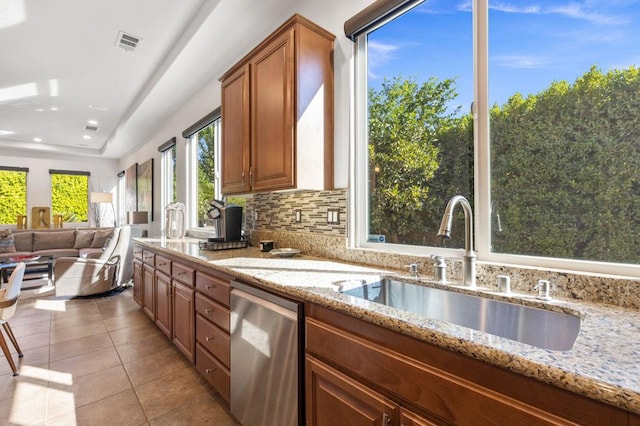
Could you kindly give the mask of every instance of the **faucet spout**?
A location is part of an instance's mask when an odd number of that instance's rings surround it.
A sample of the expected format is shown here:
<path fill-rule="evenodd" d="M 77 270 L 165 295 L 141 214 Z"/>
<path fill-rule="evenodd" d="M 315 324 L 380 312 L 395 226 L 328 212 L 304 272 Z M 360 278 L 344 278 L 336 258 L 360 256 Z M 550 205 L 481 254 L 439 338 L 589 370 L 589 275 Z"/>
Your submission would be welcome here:
<path fill-rule="evenodd" d="M 450 239 L 453 217 L 453 212 L 458 203 L 462 206 L 465 218 L 465 250 L 463 256 L 463 283 L 468 286 L 472 287 L 476 287 L 476 265 L 475 260 L 476 256 L 473 249 L 473 214 L 471 206 L 467 199 L 461 195 L 456 195 L 450 199 L 446 207 L 440 227 L 437 236 L 443 238 Z"/>

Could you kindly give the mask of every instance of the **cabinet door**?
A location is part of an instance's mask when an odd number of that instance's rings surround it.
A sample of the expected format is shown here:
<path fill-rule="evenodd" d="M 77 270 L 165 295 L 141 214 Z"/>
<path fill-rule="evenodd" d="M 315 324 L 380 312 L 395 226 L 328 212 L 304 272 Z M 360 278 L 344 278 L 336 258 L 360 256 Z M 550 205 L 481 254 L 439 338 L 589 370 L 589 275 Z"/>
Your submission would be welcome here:
<path fill-rule="evenodd" d="M 153 268 L 144 264 L 143 268 L 142 283 L 142 303 L 143 311 L 151 318 L 155 321 L 155 301 L 154 292 L 155 288 L 154 279 L 154 268 Z"/>
<path fill-rule="evenodd" d="M 194 291 L 188 287 L 173 280 L 173 342 L 191 362 L 194 362 L 195 333 L 194 320 L 195 311 L 194 308 Z"/>
<path fill-rule="evenodd" d="M 155 290 L 156 298 L 156 317 L 155 321 L 158 328 L 170 338 L 172 337 L 172 305 L 171 300 L 172 294 L 171 281 L 171 277 L 161 272 L 156 270 L 156 277 L 155 282 L 156 286 Z"/>
<path fill-rule="evenodd" d="M 141 262 L 136 260 L 133 264 L 133 298 L 135 302 L 142 306 L 143 283 L 142 281 L 143 277 L 142 264 Z"/>
<path fill-rule="evenodd" d="M 249 67 L 247 64 L 222 82 L 222 99 L 221 108 L 222 119 L 221 158 L 222 190 L 224 194 L 242 193 L 250 191 L 249 180 L 249 163 L 250 159 L 249 148 L 250 129 L 249 78 Z"/>
<path fill-rule="evenodd" d="M 400 426 L 436 426 L 439 424 L 434 422 L 416 414 L 400 406 Z"/>
<path fill-rule="evenodd" d="M 295 165 L 294 132 L 294 47 L 294 29 L 291 29 L 264 47 L 251 62 L 251 166 L 250 177 L 252 190 L 258 191 L 293 188 L 295 184 L 294 169 Z"/>
<path fill-rule="evenodd" d="M 398 416 L 398 405 L 360 383 L 307 355 L 306 360 L 306 411 L 307 425 L 312 426 L 355 425 L 368 425 L 385 426 L 396 423 Z"/>

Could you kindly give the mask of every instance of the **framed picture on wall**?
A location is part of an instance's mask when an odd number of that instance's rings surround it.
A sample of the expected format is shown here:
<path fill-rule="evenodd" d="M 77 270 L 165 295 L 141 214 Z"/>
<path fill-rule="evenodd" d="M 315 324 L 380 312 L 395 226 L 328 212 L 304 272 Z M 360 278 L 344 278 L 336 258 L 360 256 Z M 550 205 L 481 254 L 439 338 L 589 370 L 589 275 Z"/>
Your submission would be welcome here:
<path fill-rule="evenodd" d="M 149 215 L 149 220 L 154 221 L 153 204 L 153 158 L 143 163 L 137 165 L 137 211 L 147 211 Z"/>
<path fill-rule="evenodd" d="M 137 175 L 138 163 L 136 163 L 131 166 L 125 170 L 125 211 L 137 211 Z"/>

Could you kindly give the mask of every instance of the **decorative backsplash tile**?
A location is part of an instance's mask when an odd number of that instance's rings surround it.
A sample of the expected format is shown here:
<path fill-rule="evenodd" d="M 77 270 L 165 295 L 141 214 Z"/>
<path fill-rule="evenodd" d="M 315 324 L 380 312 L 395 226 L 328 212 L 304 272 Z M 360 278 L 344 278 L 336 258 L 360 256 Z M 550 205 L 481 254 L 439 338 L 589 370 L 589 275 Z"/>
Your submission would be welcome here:
<path fill-rule="evenodd" d="M 246 201 L 246 229 L 254 246 L 262 239 L 274 240 L 276 248 L 291 247 L 301 249 L 306 254 L 336 260 L 374 266 L 406 273 L 405 264 L 417 263 L 421 277 L 433 277 L 433 262 L 428 256 L 411 256 L 367 250 L 347 248 L 347 189 L 328 191 L 305 191 L 256 194 Z M 502 265 L 478 262 L 477 277 L 479 286 L 493 288 L 499 275 L 510 275 L 512 291 L 534 295 L 533 288 L 540 278 L 551 281 L 553 297 L 609 304 L 640 309 L 640 280 L 565 271 Z M 462 269 L 459 259 L 448 258 L 446 262 L 448 280 L 460 282 Z M 328 224 L 327 210 L 337 209 L 339 224 Z M 300 211 L 300 222 L 296 222 L 296 210 Z"/>
<path fill-rule="evenodd" d="M 276 231 L 296 232 L 328 235 L 345 236 L 347 226 L 347 189 L 338 189 L 327 191 L 304 191 L 269 193 L 258 193 L 246 200 L 246 220 L 245 227 L 249 232 L 265 230 Z M 330 218 L 332 223 L 328 223 L 328 211 Z"/>

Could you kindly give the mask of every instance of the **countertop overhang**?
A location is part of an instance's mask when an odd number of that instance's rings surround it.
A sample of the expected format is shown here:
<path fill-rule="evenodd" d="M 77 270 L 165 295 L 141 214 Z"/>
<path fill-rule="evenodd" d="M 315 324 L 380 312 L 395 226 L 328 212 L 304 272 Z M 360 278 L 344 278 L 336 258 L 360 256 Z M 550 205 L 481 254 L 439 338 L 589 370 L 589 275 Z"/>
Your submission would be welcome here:
<path fill-rule="evenodd" d="M 516 303 L 534 305 L 543 303 L 548 309 L 577 312 L 583 317 L 580 332 L 572 349 L 568 351 L 551 351 L 396 309 L 343 294 L 337 292 L 341 283 L 354 281 L 375 282 L 383 275 L 394 275 L 392 271 L 361 266 L 302 255 L 284 259 L 278 258 L 254 248 L 213 251 L 201 250 L 197 239 L 135 238 L 136 243 L 219 271 L 256 285 L 298 299 L 330 308 L 440 347 L 448 349 L 537 380 L 640 414 L 640 311 L 606 305 L 560 300 L 549 302 L 535 301 L 530 295 L 512 294 L 507 299 Z M 506 299 L 504 295 L 480 287 L 477 291 L 486 297 Z M 451 290 L 469 292 L 464 288 L 449 284 Z M 428 285 L 438 285 L 422 279 Z"/>

